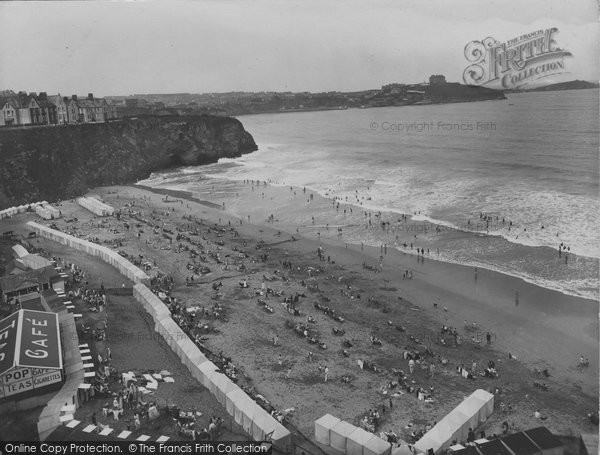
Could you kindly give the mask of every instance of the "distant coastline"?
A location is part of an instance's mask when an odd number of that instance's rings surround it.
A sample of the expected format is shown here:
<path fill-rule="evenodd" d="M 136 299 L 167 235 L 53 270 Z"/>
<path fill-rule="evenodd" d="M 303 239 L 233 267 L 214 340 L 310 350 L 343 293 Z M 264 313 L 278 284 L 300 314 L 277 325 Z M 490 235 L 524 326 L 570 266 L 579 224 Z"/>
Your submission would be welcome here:
<path fill-rule="evenodd" d="M 539 92 L 555 91 L 572 90 L 577 90 L 596 89 L 600 87 L 599 83 L 577 80 L 573 81 L 565 82 L 547 85 L 545 86 L 528 89 L 524 89 L 506 90 L 505 93 Z"/>

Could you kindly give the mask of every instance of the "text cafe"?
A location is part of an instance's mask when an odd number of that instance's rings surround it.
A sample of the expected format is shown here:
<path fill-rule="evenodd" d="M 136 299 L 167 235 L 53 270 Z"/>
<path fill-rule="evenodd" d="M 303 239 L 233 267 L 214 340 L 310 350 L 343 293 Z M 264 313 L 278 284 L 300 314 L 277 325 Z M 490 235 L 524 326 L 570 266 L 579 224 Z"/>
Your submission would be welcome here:
<path fill-rule="evenodd" d="M 30 310 L 20 310 L 0 321 L 0 400 L 9 399 L 17 399 L 35 394 L 48 392 L 51 386 L 57 387 L 63 381 L 63 362 L 58 317 L 55 313 Z"/>

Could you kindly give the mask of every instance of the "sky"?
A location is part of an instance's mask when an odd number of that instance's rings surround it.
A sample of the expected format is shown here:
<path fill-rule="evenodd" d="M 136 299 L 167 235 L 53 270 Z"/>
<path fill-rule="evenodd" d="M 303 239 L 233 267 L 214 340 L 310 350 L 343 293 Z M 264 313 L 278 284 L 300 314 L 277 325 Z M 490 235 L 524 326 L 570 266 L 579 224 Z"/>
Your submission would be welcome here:
<path fill-rule="evenodd" d="M 463 72 L 468 64 L 463 52 L 467 42 L 492 37 L 502 42 L 536 30 L 557 27 L 556 42 L 574 55 L 565 60 L 565 80 L 581 79 L 595 81 L 599 79 L 599 47 L 598 6 L 595 0 L 418 0 L 370 1 L 262 0 L 178 1 L 159 1 L 63 2 L 0 2 L 0 90 L 5 89 L 84 95 L 91 92 L 98 96 L 155 93 L 253 91 L 348 91 L 373 89 L 392 82 L 416 83 L 427 80 L 431 74 L 444 74 L 449 81 L 462 82 Z"/>

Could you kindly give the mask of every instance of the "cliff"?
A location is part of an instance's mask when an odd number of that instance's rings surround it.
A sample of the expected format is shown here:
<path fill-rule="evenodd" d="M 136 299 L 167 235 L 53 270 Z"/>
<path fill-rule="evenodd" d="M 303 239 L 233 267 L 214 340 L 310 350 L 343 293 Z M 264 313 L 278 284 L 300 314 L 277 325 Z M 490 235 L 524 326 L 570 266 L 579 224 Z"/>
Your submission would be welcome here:
<path fill-rule="evenodd" d="M 41 200 L 52 201 L 69 198 L 82 194 L 90 187 L 112 184 L 123 184 L 146 178 L 151 172 L 179 165 L 198 165 L 216 162 L 220 157 L 236 157 L 258 150 L 254 140 L 237 119 L 226 117 L 203 116 L 144 117 L 108 123 L 11 129 L 0 129 L 0 208 Z"/>

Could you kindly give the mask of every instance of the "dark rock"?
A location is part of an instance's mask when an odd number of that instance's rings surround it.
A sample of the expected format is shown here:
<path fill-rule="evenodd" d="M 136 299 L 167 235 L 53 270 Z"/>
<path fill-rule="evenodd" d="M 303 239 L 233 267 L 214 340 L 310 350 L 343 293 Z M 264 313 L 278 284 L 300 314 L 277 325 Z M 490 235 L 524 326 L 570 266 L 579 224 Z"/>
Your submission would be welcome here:
<path fill-rule="evenodd" d="M 21 128 L 0 129 L 0 208 L 41 200 L 53 201 L 75 197 L 96 186 L 131 183 L 149 176 L 151 172 L 176 166 L 215 163 L 220 157 L 236 157 L 258 150 L 254 140 L 239 121 L 232 117 L 202 116 L 142 117 L 107 123 Z"/>

